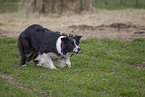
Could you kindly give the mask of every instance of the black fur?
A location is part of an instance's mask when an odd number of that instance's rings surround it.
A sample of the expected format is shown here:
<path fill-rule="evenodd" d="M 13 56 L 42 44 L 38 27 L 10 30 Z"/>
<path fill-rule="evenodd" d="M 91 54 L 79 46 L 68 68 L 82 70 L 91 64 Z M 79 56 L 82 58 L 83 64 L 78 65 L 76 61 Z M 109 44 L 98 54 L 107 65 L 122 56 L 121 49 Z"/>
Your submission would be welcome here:
<path fill-rule="evenodd" d="M 39 54 L 45 53 L 52 52 L 59 56 L 61 55 L 57 52 L 56 45 L 56 43 L 57 39 L 61 36 L 65 36 L 63 35 L 62 35 L 58 32 L 54 32 L 45 28 L 42 27 L 42 26 L 35 24 L 33 25 L 32 25 L 25 29 L 20 35 L 18 39 L 18 47 L 20 52 L 21 58 L 20 66 L 21 65 L 27 64 L 25 63 L 28 62 L 33 59 L 33 60 L 36 64 L 37 62 L 38 61 L 34 60 L 38 55 Z M 72 42 L 72 39 L 75 39 L 78 44 L 79 42 L 79 41 L 82 36 L 75 36 L 70 37 L 66 36 L 66 38 L 62 39 L 62 50 L 63 54 L 66 54 L 67 52 L 71 52 L 72 49 L 71 48 L 69 44 Z"/>

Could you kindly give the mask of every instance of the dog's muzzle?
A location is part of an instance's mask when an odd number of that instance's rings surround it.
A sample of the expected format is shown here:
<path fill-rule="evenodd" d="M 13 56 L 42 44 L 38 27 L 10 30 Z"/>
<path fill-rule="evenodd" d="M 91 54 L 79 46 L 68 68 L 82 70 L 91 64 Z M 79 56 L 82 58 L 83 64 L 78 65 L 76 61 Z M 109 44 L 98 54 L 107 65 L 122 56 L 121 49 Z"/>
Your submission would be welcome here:
<path fill-rule="evenodd" d="M 78 54 L 81 49 L 79 48 L 81 47 L 76 46 L 78 47 L 75 47 L 73 51 L 74 53 Z"/>

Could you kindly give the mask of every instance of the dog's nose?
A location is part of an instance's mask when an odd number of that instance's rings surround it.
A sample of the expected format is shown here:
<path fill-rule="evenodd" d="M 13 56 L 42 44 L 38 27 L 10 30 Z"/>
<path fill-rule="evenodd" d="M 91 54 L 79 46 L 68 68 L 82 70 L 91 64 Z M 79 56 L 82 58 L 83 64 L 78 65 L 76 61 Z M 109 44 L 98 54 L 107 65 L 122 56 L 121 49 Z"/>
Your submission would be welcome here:
<path fill-rule="evenodd" d="M 82 49 L 78 48 L 76 49 L 79 51 Z"/>

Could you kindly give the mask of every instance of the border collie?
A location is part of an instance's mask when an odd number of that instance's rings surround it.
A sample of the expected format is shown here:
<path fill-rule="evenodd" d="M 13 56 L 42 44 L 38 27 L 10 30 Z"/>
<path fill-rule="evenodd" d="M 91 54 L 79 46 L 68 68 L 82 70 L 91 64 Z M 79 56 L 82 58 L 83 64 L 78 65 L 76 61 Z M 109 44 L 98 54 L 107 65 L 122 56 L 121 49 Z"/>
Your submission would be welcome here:
<path fill-rule="evenodd" d="M 59 32 L 54 32 L 45 28 L 42 27 L 42 26 L 35 24 L 34 24 L 25 29 L 20 35 L 18 39 L 18 47 L 20 52 L 21 58 L 21 60 L 20 65 L 25 66 L 26 66 L 26 63 L 33 59 L 34 63 L 38 66 L 42 66 L 46 68 L 54 69 L 58 69 L 55 66 L 55 65 L 61 68 L 65 67 L 63 66 L 71 67 L 70 57 L 74 54 L 78 54 L 80 50 L 80 49 L 79 45 L 78 47 L 79 41 L 82 36 L 68 36 L 64 34 L 60 34 Z"/>

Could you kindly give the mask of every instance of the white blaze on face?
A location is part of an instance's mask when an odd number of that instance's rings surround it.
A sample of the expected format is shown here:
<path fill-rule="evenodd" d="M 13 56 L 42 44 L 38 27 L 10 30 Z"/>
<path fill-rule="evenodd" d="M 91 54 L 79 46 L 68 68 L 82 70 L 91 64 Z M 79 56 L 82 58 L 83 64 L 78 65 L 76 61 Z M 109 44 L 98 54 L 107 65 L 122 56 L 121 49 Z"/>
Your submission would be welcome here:
<path fill-rule="evenodd" d="M 78 53 L 80 51 L 80 47 L 77 45 L 75 40 L 73 39 L 75 45 L 75 49 L 74 47 L 73 52 Z"/>

